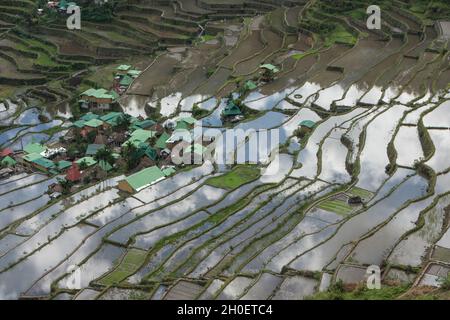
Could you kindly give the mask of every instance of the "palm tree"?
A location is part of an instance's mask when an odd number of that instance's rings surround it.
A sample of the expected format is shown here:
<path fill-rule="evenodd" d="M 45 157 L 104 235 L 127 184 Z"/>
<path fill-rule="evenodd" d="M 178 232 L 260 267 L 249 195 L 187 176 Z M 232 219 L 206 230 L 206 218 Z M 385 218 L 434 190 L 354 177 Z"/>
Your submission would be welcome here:
<path fill-rule="evenodd" d="M 127 170 L 130 170 L 136 167 L 139 159 L 136 157 L 137 151 L 137 147 L 131 143 L 127 143 L 122 149 L 121 152 L 122 156 L 125 160 L 126 162 Z"/>
<path fill-rule="evenodd" d="M 98 161 L 103 160 L 110 164 L 113 164 L 115 160 L 112 150 L 110 148 L 104 147 L 106 148 L 101 148 L 97 150 L 96 154 L 94 156 L 95 160 Z"/>

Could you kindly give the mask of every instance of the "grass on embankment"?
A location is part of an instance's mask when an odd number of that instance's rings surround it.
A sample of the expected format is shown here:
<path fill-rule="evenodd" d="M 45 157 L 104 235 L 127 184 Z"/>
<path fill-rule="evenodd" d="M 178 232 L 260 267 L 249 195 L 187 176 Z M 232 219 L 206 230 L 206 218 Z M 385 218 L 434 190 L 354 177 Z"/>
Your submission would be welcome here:
<path fill-rule="evenodd" d="M 103 285 L 111 285 L 119 283 L 127 277 L 136 272 L 140 266 L 144 263 L 147 253 L 146 251 L 137 249 L 132 249 L 128 251 L 123 259 L 115 269 L 100 280 L 99 279 L 99 283 Z"/>
<path fill-rule="evenodd" d="M 409 289 L 409 285 L 393 286 L 382 285 L 380 289 L 374 289 L 370 290 L 365 286 L 361 286 L 351 291 L 347 291 L 341 283 L 336 283 L 330 287 L 328 291 L 324 292 L 320 292 L 311 296 L 304 298 L 310 300 L 393 300 L 399 297 L 403 294 Z"/>
<path fill-rule="evenodd" d="M 350 191 L 349 189 L 349 193 L 355 196 L 359 196 L 364 199 L 370 199 L 373 195 L 370 191 L 357 187 L 353 187 Z"/>
<path fill-rule="evenodd" d="M 247 183 L 256 179 L 260 176 L 260 169 L 253 165 L 242 165 L 236 167 L 231 171 L 223 175 L 216 177 L 211 178 L 206 181 L 208 185 L 220 188 L 224 188 L 230 190 L 236 189 L 242 185 Z"/>
<path fill-rule="evenodd" d="M 321 202 L 317 207 L 324 210 L 336 213 L 340 215 L 346 215 L 353 211 L 353 207 L 349 205 L 345 202 L 340 200 L 330 200 L 332 199 Z"/>

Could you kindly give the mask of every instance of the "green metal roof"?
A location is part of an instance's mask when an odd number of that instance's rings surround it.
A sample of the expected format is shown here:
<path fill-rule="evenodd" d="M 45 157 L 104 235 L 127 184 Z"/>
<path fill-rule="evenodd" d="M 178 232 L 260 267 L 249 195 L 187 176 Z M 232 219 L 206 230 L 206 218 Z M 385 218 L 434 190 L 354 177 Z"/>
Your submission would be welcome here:
<path fill-rule="evenodd" d="M 181 118 L 177 121 L 182 121 L 190 125 L 196 124 L 195 123 L 197 120 L 195 118 L 191 117 L 183 117 Z"/>
<path fill-rule="evenodd" d="M 169 176 L 175 173 L 177 171 L 172 167 L 168 167 L 170 168 L 166 168 L 161 171 L 163 172 L 165 176 Z"/>
<path fill-rule="evenodd" d="M 133 82 L 133 78 L 127 75 L 126 75 L 120 80 L 119 84 L 122 86 L 128 86 Z"/>
<path fill-rule="evenodd" d="M 119 65 L 116 69 L 116 70 L 121 71 L 126 71 L 130 69 L 131 67 L 130 65 L 126 65 L 122 64 L 124 65 Z"/>
<path fill-rule="evenodd" d="M 157 158 L 157 153 L 156 149 L 149 147 L 147 147 L 145 151 L 145 155 L 151 159 L 154 160 L 158 159 Z"/>
<path fill-rule="evenodd" d="M 92 119 L 90 120 L 86 122 L 85 121 L 85 126 L 92 127 L 92 128 L 96 128 L 102 125 L 103 125 L 103 121 L 98 119 Z"/>
<path fill-rule="evenodd" d="M 224 115 L 227 116 L 241 115 L 242 113 L 239 107 L 232 101 L 230 101 L 224 109 L 223 112 Z"/>
<path fill-rule="evenodd" d="M 101 120 L 108 123 L 109 124 L 114 126 L 117 125 L 120 118 L 125 117 L 124 113 L 120 112 L 110 112 L 110 113 L 103 115 L 105 116 L 100 117 L 100 121 Z"/>
<path fill-rule="evenodd" d="M 156 166 L 151 166 L 153 167 L 146 168 L 130 176 L 125 179 L 132 188 L 136 191 L 138 191 L 164 178 L 165 176 L 163 172 Z"/>
<path fill-rule="evenodd" d="M 83 128 L 85 125 L 86 121 L 84 120 L 78 120 L 74 122 L 73 125 L 74 126 L 78 128 Z"/>
<path fill-rule="evenodd" d="M 118 117 L 119 116 L 123 115 L 123 113 L 121 112 L 110 112 L 100 117 L 100 120 L 105 121 L 107 121 Z"/>
<path fill-rule="evenodd" d="M 59 170 L 63 170 L 70 167 L 72 165 L 71 162 L 63 160 L 62 160 L 57 163 L 57 167 Z"/>
<path fill-rule="evenodd" d="M 270 70 L 274 72 L 275 73 L 276 73 L 280 71 L 279 68 L 271 64 L 264 64 L 259 67 Z"/>
<path fill-rule="evenodd" d="M 131 137 L 134 139 L 139 140 L 143 142 L 147 141 L 150 138 L 154 136 L 155 136 L 156 133 L 153 131 L 141 129 L 137 129 L 131 133 Z"/>
<path fill-rule="evenodd" d="M 141 74 L 141 71 L 139 70 L 130 70 L 126 73 L 129 75 L 134 78 Z"/>
<path fill-rule="evenodd" d="M 98 99 L 111 99 L 115 100 L 118 96 L 114 91 L 109 91 L 105 89 L 102 88 L 98 89 L 91 88 L 81 93 L 80 97 L 81 96 L 85 96 L 94 97 Z"/>
<path fill-rule="evenodd" d="M 150 119 L 146 119 L 146 120 L 139 121 L 135 121 L 130 128 L 135 129 L 141 128 L 142 129 L 147 129 L 157 123 Z"/>
<path fill-rule="evenodd" d="M 137 147 L 139 147 L 140 143 L 144 142 L 151 138 L 151 137 L 155 136 L 156 132 L 142 129 L 138 129 L 134 131 L 133 131 L 130 138 L 125 142 L 121 145 L 124 146 L 131 143 L 132 144 Z"/>
<path fill-rule="evenodd" d="M 13 166 L 17 163 L 13 158 L 12 158 L 8 156 L 7 156 L 3 158 L 0 163 L 1 163 L 2 166 L 8 166 L 6 167 Z"/>
<path fill-rule="evenodd" d="M 80 117 L 80 120 L 88 121 L 94 119 L 98 119 L 99 117 L 100 116 L 91 112 L 89 112 Z"/>
<path fill-rule="evenodd" d="M 24 151 L 29 154 L 34 153 L 35 153 L 39 154 L 47 149 L 46 147 L 41 144 L 37 143 L 30 143 L 24 147 Z"/>
<path fill-rule="evenodd" d="M 87 146 L 86 155 L 95 155 L 97 152 L 99 150 L 106 147 L 105 146 L 104 144 L 90 144 Z"/>
<path fill-rule="evenodd" d="M 163 132 L 159 138 L 157 140 L 155 144 L 155 148 L 156 147 L 160 149 L 165 149 L 166 147 L 166 142 L 170 137 L 170 135 L 165 132 Z"/>
<path fill-rule="evenodd" d="M 316 123 L 314 121 L 310 120 L 304 120 L 300 122 L 299 125 L 302 126 L 312 129 L 315 125 Z"/>
<path fill-rule="evenodd" d="M 29 162 L 33 162 L 35 160 L 39 158 L 43 158 L 42 157 L 40 154 L 36 153 L 31 153 L 26 155 L 22 158 L 25 160 Z"/>
<path fill-rule="evenodd" d="M 183 121 L 178 121 L 176 125 L 175 130 L 188 130 L 189 128 L 189 124 L 187 122 Z"/>
<path fill-rule="evenodd" d="M 113 168 L 108 162 L 104 160 L 100 160 L 99 163 L 100 168 L 105 171 L 109 171 Z"/>
<path fill-rule="evenodd" d="M 93 157 L 87 156 L 88 157 L 84 157 L 80 159 L 79 159 L 76 161 L 75 162 L 79 165 L 84 162 L 85 162 L 87 166 L 91 166 L 96 164 L 97 162 Z"/>
<path fill-rule="evenodd" d="M 54 168 L 55 166 L 54 162 L 48 159 L 41 157 L 42 158 L 38 158 L 32 161 L 34 163 L 47 169 Z"/>
<path fill-rule="evenodd" d="M 253 81 L 249 80 L 245 83 L 245 88 L 249 90 L 252 90 L 257 88 L 257 86 Z"/>

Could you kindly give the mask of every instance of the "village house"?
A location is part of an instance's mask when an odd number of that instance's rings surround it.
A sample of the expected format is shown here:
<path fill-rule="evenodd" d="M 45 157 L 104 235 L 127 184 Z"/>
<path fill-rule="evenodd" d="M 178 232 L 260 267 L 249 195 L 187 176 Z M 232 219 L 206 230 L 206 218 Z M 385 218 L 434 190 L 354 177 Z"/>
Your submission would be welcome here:
<path fill-rule="evenodd" d="M 146 168 L 134 174 L 127 177 L 126 179 L 119 181 L 118 186 L 119 189 L 126 192 L 131 193 L 137 192 L 157 182 L 162 180 L 166 177 L 163 171 L 156 166 L 151 166 L 153 167 Z"/>
<path fill-rule="evenodd" d="M 123 147 L 129 144 L 131 144 L 135 146 L 135 147 L 139 147 L 140 144 L 145 142 L 156 135 L 154 131 L 139 129 L 135 130 L 131 134 L 130 138 L 122 144 Z"/>
<path fill-rule="evenodd" d="M 299 126 L 302 133 L 307 133 L 311 132 L 314 128 L 316 124 L 314 121 L 310 120 L 304 120 L 299 123 Z"/>
<path fill-rule="evenodd" d="M 127 75 L 128 71 L 131 70 L 131 66 L 129 65 L 122 64 L 124 65 L 119 65 L 116 69 L 116 75 L 121 76 Z"/>
<path fill-rule="evenodd" d="M 260 66 L 260 68 L 262 71 L 261 81 L 268 82 L 272 81 L 275 75 L 276 74 L 280 72 L 279 68 L 271 64 L 264 64 Z"/>
<path fill-rule="evenodd" d="M 79 159 L 74 162 L 79 165 L 83 165 L 87 167 L 90 167 L 96 164 L 97 162 L 94 158 L 89 156 L 85 156 L 85 157 Z"/>
<path fill-rule="evenodd" d="M 80 99 L 79 101 L 81 108 L 92 110 L 110 110 L 116 101 L 118 97 L 117 93 L 113 91 L 109 91 L 103 88 L 99 89 L 94 89 L 92 88 L 87 90 L 80 94 Z"/>
<path fill-rule="evenodd" d="M 222 112 L 222 118 L 226 121 L 238 121 L 242 119 L 242 112 L 232 99 L 230 99 Z"/>

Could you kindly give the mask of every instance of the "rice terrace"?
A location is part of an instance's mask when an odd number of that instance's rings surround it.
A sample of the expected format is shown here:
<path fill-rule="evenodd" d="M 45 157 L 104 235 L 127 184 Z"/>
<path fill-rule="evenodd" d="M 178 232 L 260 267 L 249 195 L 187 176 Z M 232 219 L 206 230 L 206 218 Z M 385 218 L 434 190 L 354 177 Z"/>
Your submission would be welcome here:
<path fill-rule="evenodd" d="M 223 300 L 450 299 L 450 1 L 442 0 L 77 0 L 0 0 L 0 300 Z"/>

